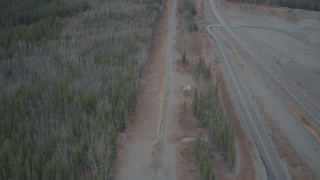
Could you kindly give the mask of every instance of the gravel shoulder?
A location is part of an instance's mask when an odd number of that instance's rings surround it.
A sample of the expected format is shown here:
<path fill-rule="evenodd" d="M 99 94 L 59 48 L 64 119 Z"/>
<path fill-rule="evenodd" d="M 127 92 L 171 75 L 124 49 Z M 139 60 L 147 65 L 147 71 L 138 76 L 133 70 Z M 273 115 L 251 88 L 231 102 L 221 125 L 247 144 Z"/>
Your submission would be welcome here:
<path fill-rule="evenodd" d="M 223 2 L 221 4 L 223 15 L 245 42 L 252 48 L 271 66 L 275 69 L 314 105 L 319 107 L 319 93 L 320 79 L 317 72 L 320 66 L 319 42 L 319 13 L 307 11 L 286 9 L 287 8 L 271 8 L 263 6 L 256 6 L 239 3 L 229 3 Z M 290 98 L 241 48 L 230 39 L 226 37 L 225 41 L 229 44 L 230 55 L 232 53 L 240 75 L 245 87 L 264 122 L 265 128 L 271 138 L 280 157 L 285 163 L 293 179 L 315 179 L 319 178 L 319 173 L 317 169 L 320 165 L 320 154 L 319 133 L 318 129 L 309 124 L 308 117 L 302 111 Z"/>

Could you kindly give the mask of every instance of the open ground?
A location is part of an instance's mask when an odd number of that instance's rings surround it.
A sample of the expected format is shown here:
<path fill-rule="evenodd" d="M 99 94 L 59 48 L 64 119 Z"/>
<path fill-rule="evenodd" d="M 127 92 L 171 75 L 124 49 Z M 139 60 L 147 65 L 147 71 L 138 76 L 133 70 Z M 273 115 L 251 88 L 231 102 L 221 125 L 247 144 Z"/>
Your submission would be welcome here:
<path fill-rule="evenodd" d="M 246 103 L 252 107 L 251 112 L 256 115 L 255 121 L 261 124 L 261 131 L 266 134 L 266 139 L 270 139 L 269 148 L 275 154 L 274 158 L 279 161 L 287 178 L 296 179 L 319 179 L 320 156 L 319 129 L 310 115 L 302 109 L 273 78 L 254 59 L 228 32 L 224 30 L 210 7 L 210 0 L 204 0 L 196 1 L 197 12 L 196 21 L 200 28 L 199 32 L 191 34 L 185 33 L 179 25 L 179 17 L 177 13 L 178 0 L 166 0 L 164 4 L 164 10 L 156 31 L 154 41 L 150 52 L 146 75 L 140 82 L 140 96 L 137 107 L 128 128 L 118 139 L 119 150 L 117 159 L 115 179 L 199 179 L 199 173 L 192 153 L 193 143 L 182 141 L 186 138 L 199 135 L 206 136 L 206 131 L 198 126 L 197 120 L 193 118 L 191 107 L 192 100 L 181 95 L 183 84 L 193 84 L 193 89 L 197 86 L 188 69 L 179 66 L 178 62 L 180 55 L 185 50 L 191 66 L 198 57 L 202 56 L 211 64 L 214 78 L 219 84 L 224 109 L 230 114 L 233 122 L 236 138 L 237 160 L 234 168 L 228 167 L 224 161 L 217 156 L 213 158 L 216 175 L 219 179 L 270 179 L 271 175 L 261 151 L 256 143 L 254 135 L 250 130 L 242 105 L 237 97 L 233 84 L 217 42 L 206 32 L 206 27 L 210 25 L 217 25 L 212 31 L 218 38 L 233 65 L 240 84 L 243 88 L 243 95 L 248 99 Z M 243 41 L 267 64 L 318 110 L 320 102 L 320 38 L 320 13 L 302 10 L 295 10 L 284 8 L 276 8 L 221 1 L 215 1 L 221 15 Z M 154 87 L 158 91 L 151 91 Z"/>

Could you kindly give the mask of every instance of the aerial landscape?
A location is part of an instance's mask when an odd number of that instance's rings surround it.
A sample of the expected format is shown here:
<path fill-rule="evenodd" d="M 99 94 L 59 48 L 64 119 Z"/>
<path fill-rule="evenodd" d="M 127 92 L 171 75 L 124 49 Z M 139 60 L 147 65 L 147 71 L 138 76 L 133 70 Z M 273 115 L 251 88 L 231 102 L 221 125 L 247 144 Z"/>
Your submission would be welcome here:
<path fill-rule="evenodd" d="M 320 0 L 314 0 L 64 0 L 0 0 L 0 179 L 83 179 L 150 180 L 154 179 L 169 180 L 173 179 L 186 180 L 240 179 L 251 180 L 315 180 L 320 179 Z"/>

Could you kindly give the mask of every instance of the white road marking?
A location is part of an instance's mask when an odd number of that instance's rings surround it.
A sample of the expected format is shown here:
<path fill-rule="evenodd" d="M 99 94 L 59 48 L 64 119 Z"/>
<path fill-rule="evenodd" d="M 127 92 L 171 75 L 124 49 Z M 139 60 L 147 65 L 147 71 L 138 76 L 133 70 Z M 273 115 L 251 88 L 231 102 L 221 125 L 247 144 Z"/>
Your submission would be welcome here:
<path fill-rule="evenodd" d="M 251 114 L 248 109 L 246 104 L 240 91 L 238 85 L 232 72 L 227 59 L 224 52 L 223 54 L 223 51 L 222 46 L 218 38 L 217 38 L 212 34 L 216 40 L 219 46 L 226 63 L 231 76 L 234 83 L 237 91 L 239 95 L 247 113 L 259 139 L 267 156 L 270 163 L 274 171 L 277 178 L 278 180 L 279 178 L 277 172 L 272 161 L 271 160 L 270 156 L 266 149 L 264 142 L 262 140 L 260 135 L 252 118 Z M 234 69 L 237 74 L 239 74 L 238 73 L 231 60 L 230 62 Z M 230 57 L 227 51 L 225 51 L 229 58 L 231 58 Z M 210 28 L 207 29 L 212 32 Z M 223 43 L 224 50 L 225 49 L 226 49 L 224 45 Z"/>

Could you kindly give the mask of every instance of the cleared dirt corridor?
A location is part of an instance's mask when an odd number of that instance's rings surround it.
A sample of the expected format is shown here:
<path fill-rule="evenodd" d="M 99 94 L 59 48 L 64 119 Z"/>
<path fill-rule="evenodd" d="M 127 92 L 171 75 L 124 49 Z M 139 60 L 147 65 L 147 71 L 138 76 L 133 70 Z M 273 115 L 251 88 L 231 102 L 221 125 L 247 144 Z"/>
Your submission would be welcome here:
<path fill-rule="evenodd" d="M 176 179 L 176 161 L 175 163 L 176 146 L 173 139 L 175 139 L 170 129 L 173 125 L 172 121 L 174 114 L 174 106 L 179 103 L 178 94 L 174 93 L 176 87 L 178 89 L 176 74 L 173 70 L 173 61 L 177 58 L 177 54 L 174 50 L 174 36 L 176 31 L 177 21 L 176 13 L 177 5 L 177 0 L 166 0 L 164 6 L 164 10 L 157 27 L 155 37 L 149 57 L 146 75 L 140 82 L 141 87 L 141 95 L 139 99 L 135 113 L 125 133 L 119 137 L 118 144 L 118 152 L 115 179 Z"/>

